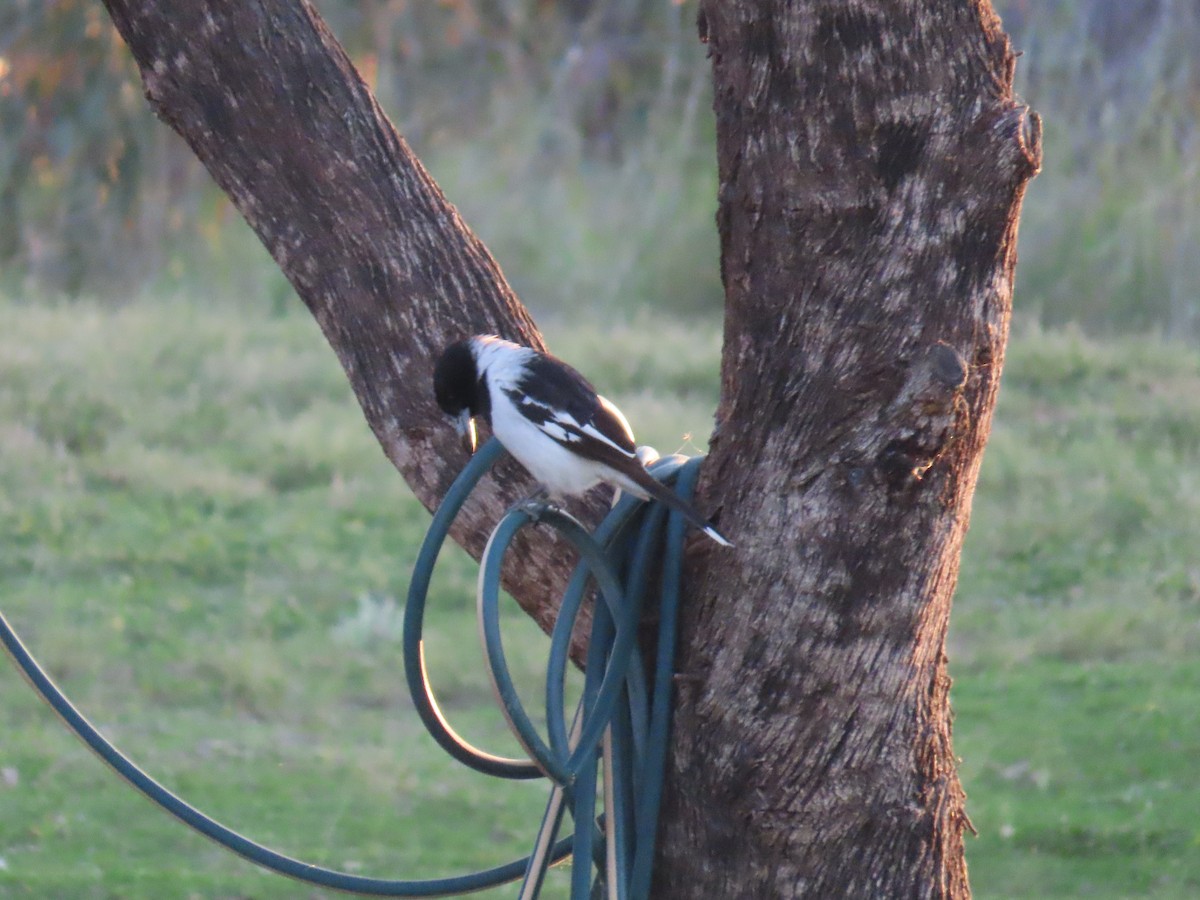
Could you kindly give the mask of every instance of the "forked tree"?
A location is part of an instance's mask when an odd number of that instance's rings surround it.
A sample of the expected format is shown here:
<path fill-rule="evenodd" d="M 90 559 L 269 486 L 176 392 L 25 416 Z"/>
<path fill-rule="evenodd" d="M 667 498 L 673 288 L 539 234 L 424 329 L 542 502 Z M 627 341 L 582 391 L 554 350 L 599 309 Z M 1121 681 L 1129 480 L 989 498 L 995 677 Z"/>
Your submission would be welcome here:
<path fill-rule="evenodd" d="M 1039 122 L 1012 94 L 1014 55 L 988 0 L 701 0 L 697 24 L 712 57 L 720 186 L 717 218 L 726 301 L 720 401 L 698 497 L 738 546 L 730 553 L 700 539 L 690 545 L 674 733 L 654 892 L 657 898 L 968 896 L 962 834 L 968 823 L 952 750 L 945 639 L 963 535 L 996 396 L 1008 329 L 1019 210 L 1025 186 L 1039 167 Z M 463 459 L 427 388 L 435 355 L 453 338 L 488 331 L 541 347 L 539 332 L 492 260 L 394 130 L 332 35 L 306 0 L 246 0 L 241 3 L 104 0 L 140 68 L 152 107 L 186 140 L 260 237 L 321 326 L 386 454 L 427 507 L 435 506 Z M 550 623 L 567 564 L 540 538 L 519 543 L 505 584 L 539 624 Z M 486 481 L 453 536 L 478 556 L 492 522 L 530 487 L 513 465 Z"/>

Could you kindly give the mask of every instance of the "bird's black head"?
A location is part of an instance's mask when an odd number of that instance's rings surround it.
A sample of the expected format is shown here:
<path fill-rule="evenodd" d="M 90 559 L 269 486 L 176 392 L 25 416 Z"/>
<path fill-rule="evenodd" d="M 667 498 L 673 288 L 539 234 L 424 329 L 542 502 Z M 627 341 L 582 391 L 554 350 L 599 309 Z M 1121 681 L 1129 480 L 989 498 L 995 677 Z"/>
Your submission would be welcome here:
<path fill-rule="evenodd" d="M 452 344 L 445 350 L 435 366 L 433 381 L 435 397 L 439 407 L 455 419 L 455 424 L 468 454 L 473 453 L 476 447 L 476 432 L 473 417 L 481 414 L 486 417 L 489 411 L 488 392 L 479 372 L 469 338 Z"/>
<path fill-rule="evenodd" d="M 447 347 L 436 364 L 433 379 L 434 392 L 439 407 L 447 414 L 457 416 L 467 410 L 473 415 L 479 412 L 477 396 L 481 388 L 479 376 L 469 340 L 460 340 Z"/>

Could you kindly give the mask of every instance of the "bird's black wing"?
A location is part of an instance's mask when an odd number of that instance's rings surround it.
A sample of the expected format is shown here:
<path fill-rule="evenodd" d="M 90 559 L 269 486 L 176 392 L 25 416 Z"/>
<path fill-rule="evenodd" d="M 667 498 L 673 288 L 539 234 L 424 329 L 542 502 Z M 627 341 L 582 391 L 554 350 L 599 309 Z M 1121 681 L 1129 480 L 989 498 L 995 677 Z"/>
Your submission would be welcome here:
<path fill-rule="evenodd" d="M 636 453 L 636 444 L 629 424 L 617 407 L 597 393 L 590 383 L 574 369 L 555 358 L 539 354 L 525 364 L 525 373 L 514 387 L 504 391 L 520 412 L 550 438 L 582 457 L 605 465 L 628 478 L 646 494 L 677 510 L 712 539 L 725 546 L 733 545 L 690 504 L 654 478 L 644 467 Z"/>
<path fill-rule="evenodd" d="M 628 422 L 616 407 L 597 393 L 592 385 L 574 369 L 553 357 L 539 354 L 526 363 L 524 376 L 506 393 L 523 415 L 539 427 L 545 434 L 583 457 L 607 464 L 620 471 L 626 471 L 631 461 L 640 468 L 636 455 L 636 445 Z"/>

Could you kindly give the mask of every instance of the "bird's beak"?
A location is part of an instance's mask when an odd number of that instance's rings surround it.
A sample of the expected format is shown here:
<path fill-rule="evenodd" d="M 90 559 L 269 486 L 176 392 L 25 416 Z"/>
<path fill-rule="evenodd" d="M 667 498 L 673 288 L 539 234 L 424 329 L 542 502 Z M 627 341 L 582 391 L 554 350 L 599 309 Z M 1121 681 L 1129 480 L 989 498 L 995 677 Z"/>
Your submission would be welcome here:
<path fill-rule="evenodd" d="M 477 434 L 474 420 L 469 410 L 463 410 L 455 419 L 456 430 L 462 439 L 463 446 L 468 456 L 473 455 L 477 448 Z"/>

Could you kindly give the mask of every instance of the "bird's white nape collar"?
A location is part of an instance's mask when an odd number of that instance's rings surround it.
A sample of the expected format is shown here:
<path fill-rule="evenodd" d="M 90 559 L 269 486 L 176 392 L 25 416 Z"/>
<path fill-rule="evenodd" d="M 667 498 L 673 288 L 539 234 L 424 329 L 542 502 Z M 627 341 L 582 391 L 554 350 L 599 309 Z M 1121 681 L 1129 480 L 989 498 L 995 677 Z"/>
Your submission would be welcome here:
<path fill-rule="evenodd" d="M 471 339 L 471 345 L 479 374 L 487 377 L 489 386 L 502 389 L 514 387 L 524 374 L 528 361 L 536 355 L 535 351 L 494 335 L 483 335 Z"/>

